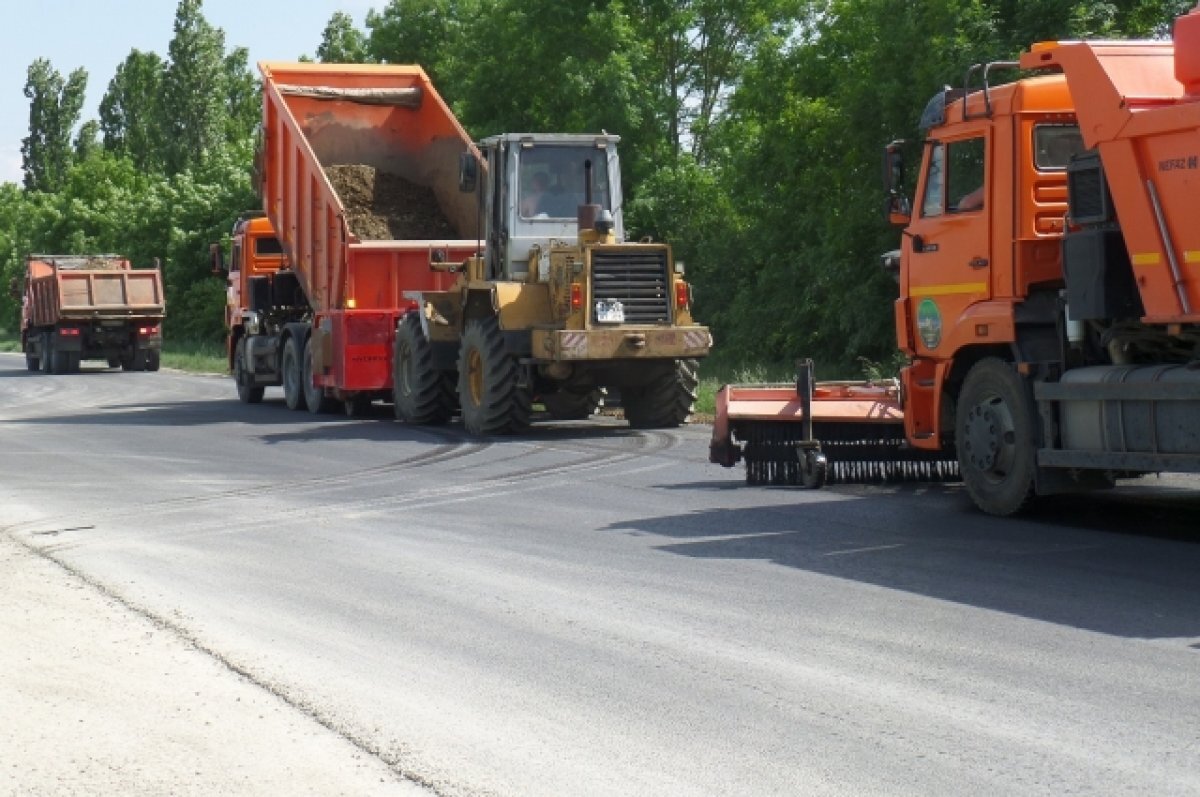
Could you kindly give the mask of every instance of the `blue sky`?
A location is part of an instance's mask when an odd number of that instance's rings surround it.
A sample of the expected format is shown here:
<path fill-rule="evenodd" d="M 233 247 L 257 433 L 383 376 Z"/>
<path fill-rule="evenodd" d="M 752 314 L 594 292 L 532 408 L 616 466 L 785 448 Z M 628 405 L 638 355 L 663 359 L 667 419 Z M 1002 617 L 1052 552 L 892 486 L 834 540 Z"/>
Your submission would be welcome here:
<path fill-rule="evenodd" d="M 153 51 L 166 59 L 178 0 L 34 0 L 16 5 L 6 3 L 4 24 L 0 26 L 0 181 L 20 182 L 22 178 L 20 148 L 22 138 L 27 135 L 29 106 L 23 92 L 29 63 L 40 57 L 47 58 L 64 77 L 80 66 L 88 72 L 87 100 L 82 119 L 97 118 L 97 106 L 117 68 L 131 50 Z M 235 46 L 248 47 L 251 66 L 260 60 L 293 60 L 304 54 L 315 55 L 323 29 L 334 11 L 348 12 L 361 29 L 369 8 L 383 9 L 387 0 L 203 0 L 202 10 L 209 23 L 225 31 L 227 50 Z"/>

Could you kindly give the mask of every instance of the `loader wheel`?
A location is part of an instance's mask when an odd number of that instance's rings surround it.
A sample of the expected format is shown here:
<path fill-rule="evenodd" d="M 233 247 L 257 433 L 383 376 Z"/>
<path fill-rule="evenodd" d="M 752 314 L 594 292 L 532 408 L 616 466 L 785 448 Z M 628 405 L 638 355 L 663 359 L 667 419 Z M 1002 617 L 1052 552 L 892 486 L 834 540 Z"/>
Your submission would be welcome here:
<path fill-rule="evenodd" d="M 967 374 L 957 405 L 956 422 L 956 447 L 962 477 L 968 493 L 976 505 L 986 513 L 998 516 L 1012 515 L 1026 508 L 1034 494 L 1034 482 L 1037 428 L 1035 411 L 1028 385 L 1011 364 L 996 358 L 987 358 L 975 364 Z"/>
<path fill-rule="evenodd" d="M 685 423 L 691 415 L 696 400 L 698 381 L 697 374 L 698 364 L 696 360 L 686 359 L 661 364 L 658 371 L 647 384 L 634 388 L 622 388 L 622 404 L 628 424 L 634 428 L 673 428 Z"/>
<path fill-rule="evenodd" d="M 235 350 L 234 377 L 238 396 L 241 402 L 249 404 L 261 403 L 266 387 L 252 385 L 252 375 L 246 371 L 244 366 L 245 338 L 238 340 Z"/>
<path fill-rule="evenodd" d="M 408 423 L 438 425 L 446 423 L 454 413 L 456 399 L 454 393 L 455 385 L 447 379 L 447 375 L 432 368 L 432 348 L 421 327 L 419 315 L 410 312 L 401 320 L 396 333 L 393 362 L 394 412 L 397 419 Z"/>
<path fill-rule="evenodd" d="M 477 435 L 508 434 L 522 432 L 530 426 L 531 402 L 529 387 L 520 384 L 520 368 L 517 359 L 507 353 L 501 331 L 495 317 L 471 320 L 467 325 L 461 340 L 458 391 L 464 426 L 468 432 Z"/>
<path fill-rule="evenodd" d="M 284 347 L 281 365 L 284 396 L 287 408 L 293 410 L 302 410 L 306 408 L 304 381 L 304 373 L 302 363 L 301 344 L 294 335 L 288 339 Z"/>
<path fill-rule="evenodd" d="M 557 420 L 581 420 L 586 419 L 597 412 L 603 405 L 606 393 L 603 388 L 586 388 L 581 390 L 565 386 L 554 392 L 542 395 L 541 400 L 550 416 Z"/>
<path fill-rule="evenodd" d="M 334 407 L 334 401 L 325 395 L 324 388 L 315 384 L 313 365 L 313 346 L 311 337 L 306 343 L 304 349 L 302 375 L 305 402 L 309 411 L 314 414 L 323 414 L 331 412 Z"/>

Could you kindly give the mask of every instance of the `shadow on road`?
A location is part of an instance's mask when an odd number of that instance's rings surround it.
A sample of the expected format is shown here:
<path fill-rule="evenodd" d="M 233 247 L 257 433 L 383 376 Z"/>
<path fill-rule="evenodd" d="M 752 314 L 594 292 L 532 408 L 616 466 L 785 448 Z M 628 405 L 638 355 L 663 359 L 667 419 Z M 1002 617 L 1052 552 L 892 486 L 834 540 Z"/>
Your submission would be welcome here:
<path fill-rule="evenodd" d="M 659 546 L 662 551 L 698 558 L 757 560 L 1097 632 L 1133 638 L 1200 638 L 1200 491 L 1141 488 L 1045 501 L 1037 513 L 1027 517 L 1000 519 L 978 513 L 958 486 L 895 488 L 835 488 L 819 493 L 795 490 L 795 504 L 714 509 L 614 523 L 609 530 L 633 530 L 679 540 Z M 870 496 L 875 500 L 844 500 L 856 495 Z"/>

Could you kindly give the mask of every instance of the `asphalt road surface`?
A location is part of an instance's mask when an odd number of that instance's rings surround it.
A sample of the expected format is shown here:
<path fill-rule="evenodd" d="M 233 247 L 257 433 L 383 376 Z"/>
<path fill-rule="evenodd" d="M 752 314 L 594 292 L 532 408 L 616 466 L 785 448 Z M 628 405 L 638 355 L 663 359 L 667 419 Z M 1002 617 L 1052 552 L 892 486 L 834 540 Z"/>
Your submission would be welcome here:
<path fill-rule="evenodd" d="M 1050 501 L 1032 518 L 1000 520 L 980 515 L 958 487 L 838 487 L 815 491 L 746 487 L 741 474 L 706 463 L 708 426 L 638 433 L 609 418 L 587 423 L 542 423 L 518 439 L 471 440 L 456 423 L 442 428 L 407 427 L 390 420 L 390 406 L 365 419 L 287 411 L 276 388 L 260 406 L 239 404 L 226 378 L 94 370 L 63 376 L 28 375 L 18 355 L 0 355 L 0 525 L 4 535 L 181 643 L 293 719 L 331 736 L 392 781 L 441 795 L 722 795 L 1200 794 L 1200 479 L 1150 477 L 1117 492 Z"/>

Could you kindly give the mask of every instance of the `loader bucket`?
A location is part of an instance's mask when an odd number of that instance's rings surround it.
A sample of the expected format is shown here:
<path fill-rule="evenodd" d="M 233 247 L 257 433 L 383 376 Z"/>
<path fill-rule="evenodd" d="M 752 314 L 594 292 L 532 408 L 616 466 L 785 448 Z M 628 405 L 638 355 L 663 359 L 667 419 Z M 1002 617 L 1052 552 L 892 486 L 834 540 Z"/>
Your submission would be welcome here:
<path fill-rule="evenodd" d="M 803 376 L 794 384 L 727 385 L 719 391 L 709 461 L 729 467 L 744 459 L 747 484 L 819 486 L 823 483 L 874 483 L 952 481 L 959 479 L 957 463 L 950 454 L 911 447 L 905 437 L 898 385 L 891 382 L 808 382 L 808 395 Z M 824 460 L 817 464 L 822 472 L 813 472 L 814 456 Z"/>

